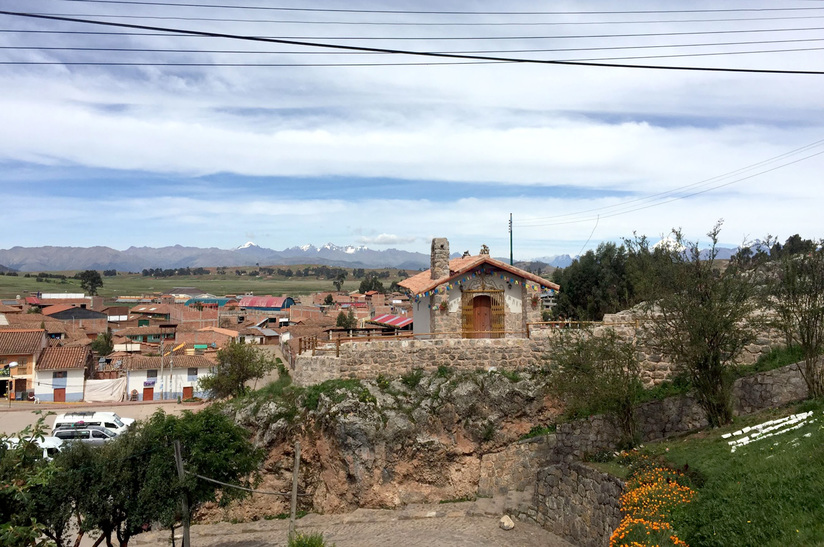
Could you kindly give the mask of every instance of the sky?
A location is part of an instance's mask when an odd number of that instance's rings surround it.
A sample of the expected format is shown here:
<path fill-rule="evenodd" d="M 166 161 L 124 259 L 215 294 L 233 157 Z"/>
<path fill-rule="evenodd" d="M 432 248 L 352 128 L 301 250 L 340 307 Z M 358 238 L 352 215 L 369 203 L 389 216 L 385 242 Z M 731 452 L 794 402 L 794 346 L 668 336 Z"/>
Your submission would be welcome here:
<path fill-rule="evenodd" d="M 0 248 L 46 246 L 113 247 L 182 245 L 231 249 L 248 241 L 277 250 L 304 244 L 364 245 L 377 250 L 392 248 L 428 253 L 432 237 L 448 237 L 452 250 L 477 252 L 485 243 L 496 257 L 509 255 L 511 213 L 513 252 L 516 260 L 578 253 L 637 234 L 655 240 L 679 227 L 690 241 L 707 242 L 706 233 L 722 218 L 721 245 L 733 247 L 760 237 L 823 237 L 820 211 L 824 196 L 824 2 L 805 0 L 778 3 L 762 1 L 616 2 L 369 1 L 195 0 L 109 2 L 98 0 L 1 0 L 0 10 L 239 36 L 293 40 L 299 44 L 271 43 L 0 14 L 0 199 L 3 221 Z M 355 51 L 302 45 L 306 43 L 485 56 L 497 59 L 577 61 L 569 65 Z M 581 62 L 648 66 L 820 72 L 807 74 L 658 69 L 585 65 Z"/>

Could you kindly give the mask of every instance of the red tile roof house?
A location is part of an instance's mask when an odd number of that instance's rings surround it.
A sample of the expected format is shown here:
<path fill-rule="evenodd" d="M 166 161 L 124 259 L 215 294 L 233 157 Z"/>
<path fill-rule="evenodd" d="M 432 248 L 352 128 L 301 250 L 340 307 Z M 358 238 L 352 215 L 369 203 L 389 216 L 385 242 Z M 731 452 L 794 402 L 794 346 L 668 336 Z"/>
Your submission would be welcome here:
<path fill-rule="evenodd" d="M 0 383 L 0 394 L 6 396 L 10 391 L 15 394 L 17 398 L 22 398 L 26 392 L 33 391 L 34 375 L 35 366 L 41 354 L 48 344 L 48 340 L 45 329 L 7 329 L 0 331 L 0 370 L 13 363 L 17 363 L 17 367 L 6 369 Z"/>
<path fill-rule="evenodd" d="M 460 258 L 449 260 L 449 244 L 447 238 L 434 238 L 431 247 L 431 269 L 401 281 L 399 285 L 409 291 L 413 304 L 414 334 L 441 338 L 516 338 L 528 336 L 528 324 L 541 321 L 541 295 L 543 291 L 559 291 L 559 285 L 491 257 L 485 245 L 479 255 L 466 255 Z"/>
<path fill-rule="evenodd" d="M 85 380 L 91 377 L 94 361 L 89 347 L 49 347 L 44 349 L 35 367 L 34 397 L 41 402 L 78 402 L 84 399 Z"/>

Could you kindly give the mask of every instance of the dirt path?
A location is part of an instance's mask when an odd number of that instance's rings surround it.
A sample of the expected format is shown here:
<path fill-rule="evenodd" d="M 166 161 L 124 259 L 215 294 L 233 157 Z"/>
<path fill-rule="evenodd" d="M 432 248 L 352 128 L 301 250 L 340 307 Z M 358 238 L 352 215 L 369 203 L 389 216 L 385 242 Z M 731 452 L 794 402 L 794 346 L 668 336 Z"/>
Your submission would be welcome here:
<path fill-rule="evenodd" d="M 297 532 L 305 534 L 321 532 L 328 546 L 345 547 L 493 547 L 508 546 L 531 547 L 574 547 L 570 543 L 535 525 L 517 522 L 514 529 L 505 532 L 499 526 L 500 514 L 484 514 L 475 502 L 435 505 L 415 505 L 399 510 L 377 510 L 359 509 L 351 513 L 339 515 L 309 515 L 297 521 Z M 286 546 L 289 522 L 285 520 L 263 521 L 233 524 L 194 525 L 191 533 L 192 545 L 199 547 L 273 547 Z M 129 543 L 136 547 L 165 547 L 169 545 L 169 531 L 142 533 Z"/>

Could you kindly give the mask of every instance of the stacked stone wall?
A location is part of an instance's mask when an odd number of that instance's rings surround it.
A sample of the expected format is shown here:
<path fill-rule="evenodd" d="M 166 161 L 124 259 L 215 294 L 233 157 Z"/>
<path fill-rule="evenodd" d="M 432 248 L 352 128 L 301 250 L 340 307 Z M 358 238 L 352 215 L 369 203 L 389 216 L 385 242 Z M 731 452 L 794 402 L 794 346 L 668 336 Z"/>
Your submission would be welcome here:
<path fill-rule="evenodd" d="M 500 452 L 487 454 L 482 457 L 480 465 L 480 475 L 478 489 L 478 496 L 486 497 L 505 494 L 511 490 L 520 491 L 530 491 L 534 489 L 536 469 L 542 468 L 550 463 L 555 446 L 555 435 L 546 435 L 520 441 L 510 445 Z"/>
<path fill-rule="evenodd" d="M 518 520 L 535 523 L 581 547 L 601 547 L 608 544 L 609 538 L 620 523 L 620 499 L 624 486 L 623 482 L 615 477 L 598 471 L 579 463 L 564 463 L 540 469 L 538 475 L 533 507 L 521 510 L 514 515 Z"/>
<path fill-rule="evenodd" d="M 743 415 L 805 399 L 808 395 L 807 387 L 797 365 L 793 364 L 781 368 L 738 379 L 734 383 L 732 396 L 735 415 Z M 646 403 L 635 408 L 642 439 L 646 442 L 707 427 L 708 422 L 694 395 L 684 395 Z M 553 455 L 553 462 L 569 462 L 582 459 L 586 454 L 593 454 L 604 451 L 613 450 L 619 439 L 618 430 L 603 416 L 599 415 L 558 425 L 555 451 Z"/>

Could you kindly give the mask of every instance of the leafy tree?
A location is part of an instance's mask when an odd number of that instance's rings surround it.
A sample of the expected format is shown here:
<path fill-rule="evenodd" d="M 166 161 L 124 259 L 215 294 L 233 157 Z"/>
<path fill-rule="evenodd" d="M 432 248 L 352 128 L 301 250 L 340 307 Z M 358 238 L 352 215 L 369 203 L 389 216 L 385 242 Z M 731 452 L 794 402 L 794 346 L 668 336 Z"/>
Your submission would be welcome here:
<path fill-rule="evenodd" d="M 752 319 L 755 308 L 755 275 L 734 265 L 721 270 L 716 264 L 718 235 L 721 227 L 721 221 L 708 233 L 712 244 L 704 259 L 697 242 L 686 242 L 679 230 L 673 231 L 674 243 L 668 247 L 660 246 L 651 253 L 644 238 L 636 238 L 630 251 L 647 260 L 664 252 L 669 259 L 669 264 L 652 261 L 645 262 L 654 275 L 649 276 L 649 296 L 658 296 L 657 300 L 646 305 L 653 318 L 648 324 L 651 345 L 664 354 L 689 377 L 696 392 L 697 399 L 712 426 L 725 425 L 732 420 L 731 390 L 734 374 L 732 365 L 743 350 L 755 337 L 755 324 Z"/>
<path fill-rule="evenodd" d="M 385 289 L 381 281 L 374 275 L 370 274 L 370 275 L 363 279 L 360 284 L 359 289 L 359 293 L 365 293 L 369 291 L 376 291 L 380 293 L 386 293 Z"/>
<path fill-rule="evenodd" d="M 338 292 L 340 291 L 342 287 L 346 277 L 346 273 L 344 272 L 339 272 L 333 281 L 333 284 Z"/>
<path fill-rule="evenodd" d="M 804 359 L 803 367 L 799 365 L 799 369 L 806 382 L 810 397 L 817 398 L 824 396 L 824 369 L 821 362 L 821 355 L 824 350 L 824 248 L 822 244 L 810 246 L 797 243 L 793 244 L 788 240 L 777 266 L 777 270 L 774 275 L 769 277 L 768 285 L 771 298 L 767 298 L 778 319 L 778 325 L 785 334 L 787 346 L 797 345 L 801 348 Z"/>
<path fill-rule="evenodd" d="M 103 356 L 108 355 L 113 351 L 114 347 L 111 329 L 108 329 L 104 332 L 99 334 L 91 344 L 91 349 L 99 355 Z"/>
<path fill-rule="evenodd" d="M 332 295 L 333 294 L 328 294 L 324 300 L 324 304 L 327 305 L 333 305 L 334 303 L 334 299 Z"/>
<path fill-rule="evenodd" d="M 82 443 L 73 443 L 55 459 L 56 473 L 48 488 L 40 493 L 33 515 L 48 524 L 49 534 L 59 538 L 56 527 L 67 514 L 75 513 L 80 524 L 80 534 L 93 530 L 101 531 L 99 543 L 103 541 L 110 546 L 115 537 L 121 547 L 126 547 L 132 538 L 154 521 L 171 528 L 182 519 L 180 500 L 185 493 L 191 512 L 207 501 L 219 501 L 223 504 L 246 495 L 245 491 L 232 488 L 223 489 L 216 483 L 200 479 L 196 475 L 247 488 L 253 484 L 264 454 L 249 441 L 249 433 L 213 407 L 194 414 L 187 411 L 179 416 L 165 415 L 161 409 L 145 421 L 138 422 L 128 433 L 100 447 L 91 447 Z M 180 441 L 187 474 L 182 482 L 176 474 L 173 442 Z"/>
<path fill-rule="evenodd" d="M 613 243 L 601 243 L 595 251 L 589 250 L 566 268 L 556 270 L 553 274 L 553 280 L 563 288 L 557 298 L 556 313 L 560 316 L 582 320 L 601 320 L 606 313 L 614 313 L 636 304 L 634 288 L 628 276 L 627 267 L 628 256 L 624 246 L 617 246 Z"/>
<path fill-rule="evenodd" d="M 7 547 L 48 547 L 56 544 L 45 535 L 47 527 L 29 511 L 37 491 L 50 483 L 54 469 L 53 465 L 42 458 L 42 450 L 37 444 L 37 440 L 45 435 L 45 416 L 41 415 L 34 426 L 28 426 L 17 435 L 19 441 L 10 446 L 5 435 L 0 435 L 0 545 Z"/>
<path fill-rule="evenodd" d="M 199 380 L 200 388 L 209 392 L 212 398 L 237 397 L 242 396 L 247 390 L 245 385 L 247 381 L 259 379 L 275 368 L 276 363 L 261 350 L 250 345 L 235 341 L 231 341 L 228 345 L 217 352 L 217 359 L 218 363 L 213 374 L 204 377 Z"/>
<path fill-rule="evenodd" d="M 340 311 L 336 319 L 336 326 L 347 329 L 354 329 L 357 325 L 357 319 L 352 308 L 349 308 L 348 314 Z"/>
<path fill-rule="evenodd" d="M 77 274 L 76 278 L 80 280 L 80 286 L 91 295 L 96 295 L 99 288 L 103 286 L 103 282 L 100 273 L 95 270 L 86 270 Z"/>
<path fill-rule="evenodd" d="M 553 367 L 549 384 L 551 388 L 567 405 L 567 413 L 574 416 L 595 413 L 604 413 L 620 433 L 622 447 L 632 447 L 640 440 L 635 417 L 634 409 L 643 390 L 636 350 L 632 343 L 621 339 L 614 330 L 610 329 L 603 333 L 579 332 L 564 334 L 552 359 Z"/>

